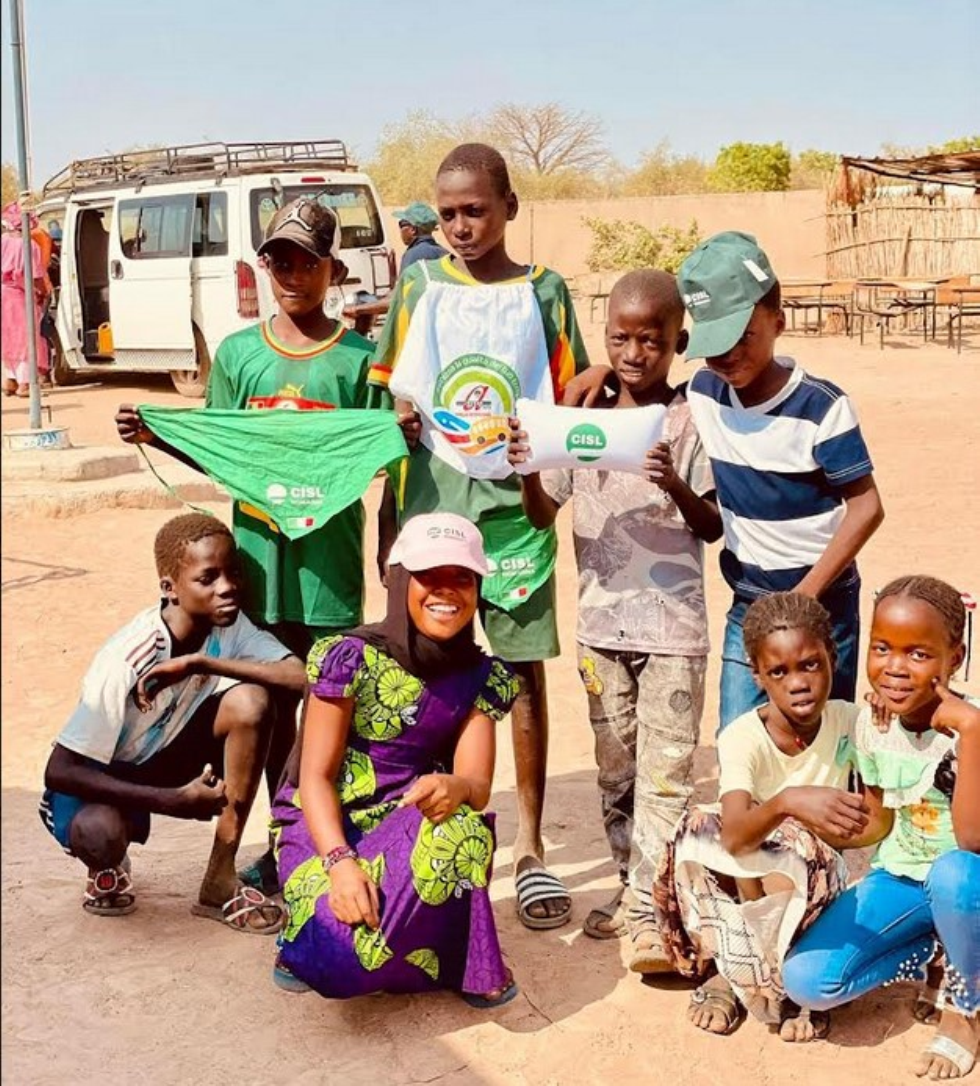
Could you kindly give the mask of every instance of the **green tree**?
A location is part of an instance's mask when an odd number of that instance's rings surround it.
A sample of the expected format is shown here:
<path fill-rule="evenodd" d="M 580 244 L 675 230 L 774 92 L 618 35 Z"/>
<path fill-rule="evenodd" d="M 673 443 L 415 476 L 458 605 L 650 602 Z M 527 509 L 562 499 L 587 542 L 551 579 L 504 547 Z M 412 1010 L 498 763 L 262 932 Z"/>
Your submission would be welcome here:
<path fill-rule="evenodd" d="M 373 157 L 365 166 L 377 186 L 385 204 L 402 204 L 415 200 L 430 200 L 437 169 L 444 156 L 458 143 L 479 138 L 481 134 L 479 122 L 473 119 L 459 122 L 447 122 L 426 111 L 412 111 L 401 121 L 383 129 Z"/>
<path fill-rule="evenodd" d="M 724 192 L 771 191 L 785 191 L 790 187 L 791 159 L 789 150 L 780 142 L 772 144 L 758 144 L 738 142 L 721 148 L 713 166 L 709 172 L 709 186 L 715 191 Z"/>
<path fill-rule="evenodd" d="M 667 141 L 662 141 L 653 150 L 642 153 L 638 167 L 627 175 L 622 184 L 622 194 L 629 196 L 646 196 L 671 195 L 706 192 L 708 187 L 707 180 L 708 168 L 702 160 L 694 156 L 681 156 L 673 154 Z"/>
<path fill-rule="evenodd" d="M 2 163 L 2 206 L 6 207 L 8 204 L 17 199 L 20 191 L 20 186 L 18 174 L 14 165 L 10 163 Z"/>
<path fill-rule="evenodd" d="M 592 240 L 586 262 L 590 272 L 625 271 L 640 268 L 659 268 L 675 274 L 686 258 L 700 242 L 697 223 L 693 219 L 686 231 L 665 224 L 652 231 L 636 221 L 606 220 L 584 216 L 582 222 L 592 231 Z"/>
<path fill-rule="evenodd" d="M 980 134 L 971 136 L 955 138 L 937 146 L 930 146 L 929 153 L 955 154 L 970 151 L 980 151 Z"/>
<path fill-rule="evenodd" d="M 792 159 L 790 187 L 794 189 L 817 189 L 825 187 L 832 178 L 840 160 L 839 156 L 831 152 L 815 150 L 804 150 Z"/>

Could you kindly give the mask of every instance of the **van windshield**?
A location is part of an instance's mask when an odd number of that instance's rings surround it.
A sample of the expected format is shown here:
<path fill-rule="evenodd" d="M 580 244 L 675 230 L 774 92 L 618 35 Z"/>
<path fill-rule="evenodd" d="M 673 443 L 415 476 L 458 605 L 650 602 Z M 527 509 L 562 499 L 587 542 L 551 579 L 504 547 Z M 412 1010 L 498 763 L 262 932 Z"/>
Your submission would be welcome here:
<path fill-rule="evenodd" d="M 384 235 L 380 215 L 371 190 L 367 185 L 337 183 L 283 185 L 280 198 L 271 187 L 253 189 L 250 196 L 251 237 L 253 249 L 257 250 L 263 241 L 267 225 L 280 207 L 301 196 L 313 198 L 337 213 L 341 226 L 341 247 L 346 249 L 379 246 L 384 245 Z"/>

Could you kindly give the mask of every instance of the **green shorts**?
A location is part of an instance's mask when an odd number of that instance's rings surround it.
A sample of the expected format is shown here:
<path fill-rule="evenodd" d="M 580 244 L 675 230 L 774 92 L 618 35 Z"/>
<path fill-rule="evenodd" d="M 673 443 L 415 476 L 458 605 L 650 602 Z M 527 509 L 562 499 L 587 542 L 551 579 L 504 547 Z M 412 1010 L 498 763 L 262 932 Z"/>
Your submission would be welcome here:
<path fill-rule="evenodd" d="M 509 612 L 480 599 L 480 619 L 493 653 L 508 662 L 517 663 L 541 661 L 558 657 L 560 653 L 556 616 L 556 581 L 553 575 L 525 601 Z"/>

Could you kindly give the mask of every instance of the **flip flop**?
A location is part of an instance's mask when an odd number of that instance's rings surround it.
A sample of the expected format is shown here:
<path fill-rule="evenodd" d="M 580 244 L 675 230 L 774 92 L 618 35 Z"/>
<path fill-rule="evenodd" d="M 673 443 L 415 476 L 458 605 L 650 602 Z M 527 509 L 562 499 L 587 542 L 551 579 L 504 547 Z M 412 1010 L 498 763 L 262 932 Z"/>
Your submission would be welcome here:
<path fill-rule="evenodd" d="M 281 964 L 278 954 L 273 967 L 273 981 L 276 986 L 291 993 L 300 994 L 311 991 L 311 986 L 297 977 L 288 968 Z"/>
<path fill-rule="evenodd" d="M 197 903 L 191 906 L 192 914 L 218 921 L 237 931 L 259 935 L 272 935 L 278 933 L 284 923 L 284 910 L 254 887 L 241 886 L 236 894 L 221 906 L 208 905 Z M 271 921 L 265 921 L 263 910 L 275 910 L 277 916 Z M 249 922 L 252 915 L 262 921 L 262 925 Z"/>
<path fill-rule="evenodd" d="M 959 1072 L 959 1078 L 967 1076 L 976 1064 L 977 1051 L 972 1052 L 956 1041 L 944 1035 L 936 1035 L 923 1051 L 923 1057 L 934 1055 L 949 1061 Z M 956 1077 L 948 1076 L 947 1081 Z"/>
<path fill-rule="evenodd" d="M 942 1006 L 942 1000 L 940 990 L 923 984 L 916 994 L 912 1009 L 913 1018 L 917 1021 L 924 1024 L 936 1024 L 941 1016 Z"/>
<path fill-rule="evenodd" d="M 237 876 L 242 885 L 254 887 L 268 896 L 278 893 L 281 889 L 277 864 L 273 851 L 269 849 L 251 864 L 237 872 Z"/>
<path fill-rule="evenodd" d="M 529 867 L 515 876 L 516 906 L 519 918 L 524 926 L 532 930 L 547 930 L 562 926 L 571 919 L 571 898 L 567 889 L 558 877 L 543 867 Z M 560 899 L 568 903 L 564 911 L 554 916 L 536 917 L 528 911 L 533 904 Z"/>
<path fill-rule="evenodd" d="M 637 930 L 631 930 L 632 953 L 628 966 L 629 971 L 643 975 L 668 974 L 676 972 L 673 962 L 666 954 L 660 934 L 652 918 Z"/>
<path fill-rule="evenodd" d="M 591 910 L 583 924 L 583 933 L 591 938 L 603 940 L 619 939 L 628 934 L 628 926 L 626 920 L 626 906 L 623 901 L 625 887 L 621 886 L 616 895 L 607 903 Z"/>
<path fill-rule="evenodd" d="M 117 867 L 104 869 L 95 873 L 88 878 L 82 904 L 83 909 L 91 915 L 110 917 L 126 915 L 134 911 L 136 907 L 136 900 L 129 871 L 128 858 Z"/>
<path fill-rule="evenodd" d="M 520 991 L 513 977 L 507 983 L 498 996 L 491 998 L 481 995 L 463 992 L 459 994 L 464 1002 L 475 1009 L 493 1009 L 505 1005 L 514 999 Z"/>

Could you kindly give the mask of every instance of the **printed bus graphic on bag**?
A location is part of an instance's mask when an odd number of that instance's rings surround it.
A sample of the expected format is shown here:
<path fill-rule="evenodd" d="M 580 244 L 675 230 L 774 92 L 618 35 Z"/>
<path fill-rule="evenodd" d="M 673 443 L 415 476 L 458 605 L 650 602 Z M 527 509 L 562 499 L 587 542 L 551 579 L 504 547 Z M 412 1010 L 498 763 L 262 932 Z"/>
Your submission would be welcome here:
<path fill-rule="evenodd" d="M 433 393 L 433 420 L 439 432 L 460 453 L 470 456 L 481 456 L 496 452 L 507 445 L 509 438 L 508 422 L 521 391 L 518 377 L 513 368 L 501 361 L 479 353 L 462 355 L 453 361 L 439 374 Z"/>
<path fill-rule="evenodd" d="M 579 424 L 572 428 L 566 436 L 566 450 L 581 462 L 586 463 L 598 460 L 608 444 L 607 438 L 603 430 L 599 426 L 592 424 Z"/>

